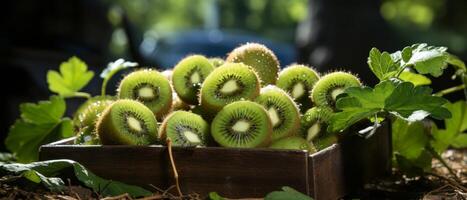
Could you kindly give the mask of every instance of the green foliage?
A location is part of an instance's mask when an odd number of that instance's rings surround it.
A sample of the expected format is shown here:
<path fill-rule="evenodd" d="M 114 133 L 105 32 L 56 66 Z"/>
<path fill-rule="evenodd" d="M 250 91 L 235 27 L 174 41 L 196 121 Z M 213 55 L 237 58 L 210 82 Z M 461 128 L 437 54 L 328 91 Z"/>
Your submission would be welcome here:
<path fill-rule="evenodd" d="M 10 129 L 7 137 L 5 141 L 6 147 L 15 155 L 19 162 L 29 162 L 37 160 L 39 146 L 46 143 L 52 142 L 65 137 L 69 137 L 73 135 L 71 120 L 63 117 L 66 107 L 64 99 L 58 96 L 51 96 L 49 101 L 41 101 L 37 104 L 28 103 L 24 103 L 20 105 L 21 116 Z"/>
<path fill-rule="evenodd" d="M 453 103 L 449 103 L 445 106 L 452 114 L 452 118 L 445 120 L 445 129 L 438 129 L 435 124 L 432 124 L 432 131 L 433 139 L 431 142 L 431 144 L 435 150 L 439 153 L 443 152 L 450 146 L 458 148 L 467 148 L 467 106 L 465 101 L 460 101 Z"/>
<path fill-rule="evenodd" d="M 275 191 L 270 193 L 266 195 L 265 200 L 284 200 L 288 199 L 301 200 L 312 200 L 314 199 L 304 194 L 299 192 L 292 188 L 287 186 L 283 186 L 285 187 L 282 187 L 282 191 Z"/>
<path fill-rule="evenodd" d="M 341 131 L 353 124 L 363 119 L 374 116 L 380 113 L 390 113 L 410 121 L 422 120 L 429 115 L 439 119 L 450 118 L 450 112 L 441 106 L 448 101 L 440 97 L 431 96 L 431 89 L 422 86 L 416 87 L 410 82 L 397 83 L 393 81 L 384 81 L 376 85 L 374 89 L 367 87 L 355 87 L 349 88 L 345 91 L 348 96 L 341 98 L 337 101 L 336 106 L 343 112 L 338 112 L 331 117 L 331 122 L 328 128 L 329 132 L 334 132 Z"/>
<path fill-rule="evenodd" d="M 408 70 L 404 70 L 399 76 L 399 78 L 403 81 L 410 82 L 416 86 L 425 85 L 429 85 L 433 82 L 430 81 L 432 80 L 427 77 L 423 75 L 411 72 Z"/>
<path fill-rule="evenodd" d="M 372 48 L 369 55 L 368 60 L 368 64 L 370 68 L 377 77 L 381 80 L 386 80 L 391 77 L 395 75 L 399 69 L 399 68 L 393 60 L 388 52 L 384 52 L 382 53 L 376 48 Z"/>
<path fill-rule="evenodd" d="M 59 72 L 53 70 L 49 70 L 47 74 L 47 81 L 49 85 L 49 89 L 53 92 L 57 93 L 63 97 L 84 96 L 88 97 L 90 94 L 78 93 L 82 88 L 87 85 L 94 75 L 94 72 L 87 70 L 87 65 L 77 57 L 72 57 L 66 62 L 61 63 Z"/>
<path fill-rule="evenodd" d="M 18 175 L 34 184 L 41 184 L 52 191 L 62 191 L 66 186 L 63 180 L 57 176 L 64 174 L 66 168 L 73 168 L 74 175 L 83 185 L 104 196 L 115 196 L 127 193 L 133 197 L 138 197 L 151 195 L 151 192 L 139 187 L 126 184 L 116 181 L 107 180 L 95 175 L 80 164 L 71 160 L 49 160 L 51 161 L 36 162 L 28 164 L 17 164 L 19 163 L 12 164 L 0 163 L 0 176 L 11 175 Z"/>
<path fill-rule="evenodd" d="M 101 96 L 105 98 L 106 92 L 105 93 L 107 85 L 108 82 L 112 77 L 114 75 L 118 72 L 124 69 L 130 68 L 138 66 L 138 64 L 137 63 L 125 61 L 124 59 L 119 59 L 114 62 L 110 62 L 100 75 L 100 77 L 104 79 L 103 82 L 101 90 Z"/>

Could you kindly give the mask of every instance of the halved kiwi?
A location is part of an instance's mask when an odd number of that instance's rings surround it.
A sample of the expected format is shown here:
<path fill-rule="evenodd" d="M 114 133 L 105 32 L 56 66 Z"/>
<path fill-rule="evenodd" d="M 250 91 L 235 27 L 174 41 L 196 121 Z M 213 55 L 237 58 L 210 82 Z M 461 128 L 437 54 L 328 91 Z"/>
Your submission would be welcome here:
<path fill-rule="evenodd" d="M 319 80 L 319 76 L 317 72 L 310 67 L 303 65 L 297 64 L 293 64 L 280 71 L 278 79 L 276 85 L 284 90 L 290 94 L 290 95 L 299 106 L 301 111 L 304 112 L 313 106 L 313 104 L 309 97 L 313 88 L 314 84 Z"/>
<path fill-rule="evenodd" d="M 159 133 L 159 137 L 163 142 L 166 138 L 170 138 L 174 146 L 181 146 L 185 147 L 196 146 L 207 146 L 209 141 L 210 133 L 210 127 L 208 123 L 200 116 L 196 114 L 190 112 L 184 111 L 175 111 L 166 117 L 163 122 L 160 129 Z"/>
<path fill-rule="evenodd" d="M 318 80 L 312 90 L 311 97 L 314 103 L 318 106 L 327 106 L 335 110 L 335 105 L 337 97 L 345 91 L 349 87 L 354 87 L 361 86 L 359 79 L 355 76 L 349 73 L 343 72 L 333 72 L 324 76 Z"/>
<path fill-rule="evenodd" d="M 270 146 L 270 148 L 277 149 L 300 150 L 306 150 L 312 153 L 316 152 L 316 150 L 312 143 L 307 142 L 306 140 L 298 136 L 291 136 L 289 137 L 283 138 L 277 141 L 273 142 Z"/>
<path fill-rule="evenodd" d="M 329 121 L 333 113 L 332 109 L 328 107 L 314 107 L 310 109 L 302 116 L 301 121 L 300 130 L 302 135 L 307 141 L 311 141 L 318 137 L 326 132 L 326 128 Z"/>
<path fill-rule="evenodd" d="M 199 55 L 193 55 L 185 58 L 180 61 L 173 69 L 172 82 L 174 89 L 177 93 L 180 98 L 185 102 L 193 105 L 198 104 L 198 97 L 199 89 L 204 80 L 214 69 L 213 65 L 209 61 L 206 57 Z"/>
<path fill-rule="evenodd" d="M 97 133 L 102 144 L 113 144 L 136 145 L 145 145 L 155 143 L 157 140 L 157 132 L 158 128 L 156 119 L 152 111 L 143 104 L 134 100 L 117 100 L 107 108 L 99 118 L 96 127 Z"/>
<path fill-rule="evenodd" d="M 215 113 L 222 109 L 226 105 L 232 102 L 240 100 L 254 100 L 259 94 L 260 86 L 258 77 L 252 69 L 246 65 L 239 63 L 227 63 L 215 69 L 205 80 L 202 85 L 200 92 L 201 105 L 205 111 Z"/>
<path fill-rule="evenodd" d="M 133 72 L 124 77 L 119 86 L 118 91 L 118 97 L 121 99 L 130 99 L 137 100 L 141 102 L 145 105 L 155 114 L 158 119 L 162 119 L 164 115 L 166 115 L 171 108 L 172 104 L 172 89 L 170 85 L 169 80 L 156 70 L 146 69 Z"/>
<path fill-rule="evenodd" d="M 273 52 L 262 44 L 254 43 L 249 43 L 239 46 L 231 52 L 227 57 L 226 62 L 230 62 L 243 63 L 247 65 L 252 67 L 258 74 L 261 81 L 261 86 L 265 86 L 269 84 L 275 84 L 278 76 L 279 66 L 280 68 L 279 62 L 277 58 Z"/>
<path fill-rule="evenodd" d="M 272 125 L 269 116 L 264 108 L 260 105 L 254 102 L 248 101 L 238 101 L 227 105 L 216 115 L 211 125 L 211 132 L 212 136 L 216 142 L 225 147 L 238 147 L 242 148 L 255 147 L 264 147 L 269 145 L 272 133 Z"/>
<path fill-rule="evenodd" d="M 267 110 L 272 122 L 273 128 L 272 141 L 278 140 L 278 139 L 290 136 L 296 133 L 300 125 L 300 115 L 299 110 L 296 104 L 292 99 L 286 92 L 281 89 L 273 85 L 269 85 L 261 89 L 260 94 L 255 101 L 260 104 Z"/>

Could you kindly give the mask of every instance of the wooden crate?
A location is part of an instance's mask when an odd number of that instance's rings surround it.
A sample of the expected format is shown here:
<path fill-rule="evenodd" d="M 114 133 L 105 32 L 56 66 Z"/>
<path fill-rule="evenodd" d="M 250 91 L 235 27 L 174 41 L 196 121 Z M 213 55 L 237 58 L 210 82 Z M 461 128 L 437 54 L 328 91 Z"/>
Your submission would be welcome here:
<path fill-rule="evenodd" d="M 335 144 L 319 152 L 313 154 L 303 151 L 263 149 L 244 149 L 215 147 L 199 148 L 173 148 L 173 153 L 180 178 L 182 192 L 187 193 L 195 192 L 203 196 L 212 191 L 217 191 L 220 195 L 232 198 L 251 197 L 263 197 L 271 191 L 278 190 L 283 186 L 290 186 L 319 200 L 328 199 L 336 199 L 360 190 L 364 182 L 390 172 L 391 162 L 391 149 L 390 126 L 384 124 L 371 138 L 365 139 L 354 134 L 347 134 L 339 144 Z M 40 160 L 61 159 L 69 159 L 77 161 L 101 177 L 150 188 L 149 184 L 162 188 L 167 188 L 174 184 L 173 174 L 168 155 L 167 148 L 162 146 L 97 146 L 69 145 L 69 139 L 42 146 L 40 150 Z"/>

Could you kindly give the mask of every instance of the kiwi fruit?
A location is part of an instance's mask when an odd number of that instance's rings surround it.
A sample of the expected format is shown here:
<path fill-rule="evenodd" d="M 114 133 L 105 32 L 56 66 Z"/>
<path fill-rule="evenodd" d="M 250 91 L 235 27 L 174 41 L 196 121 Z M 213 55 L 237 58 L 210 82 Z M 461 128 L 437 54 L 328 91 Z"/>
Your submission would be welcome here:
<path fill-rule="evenodd" d="M 125 99 L 116 101 L 106 108 L 98 120 L 96 126 L 97 133 L 102 144 L 140 145 L 148 145 L 157 142 L 157 135 L 158 125 L 155 116 L 151 110 L 143 104 L 138 101 L 132 100 Z"/>
<path fill-rule="evenodd" d="M 179 110 L 186 110 L 186 111 L 191 109 L 190 105 L 181 100 L 176 93 L 173 93 L 172 96 L 173 98 L 171 111 L 170 112 L 176 111 Z"/>
<path fill-rule="evenodd" d="M 298 136 L 292 136 L 284 138 L 283 138 L 272 143 L 269 148 L 278 149 L 298 150 L 306 150 L 312 153 L 316 152 L 316 150 L 313 144 L 308 142 L 304 139 Z"/>
<path fill-rule="evenodd" d="M 265 86 L 269 84 L 275 84 L 278 77 L 278 73 L 280 65 L 278 60 L 274 53 L 269 49 L 262 44 L 254 43 L 248 43 L 238 47 L 231 52 L 227 57 L 226 62 L 244 63 L 245 64 L 252 67 L 258 74 L 261 81 L 261 86 Z"/>
<path fill-rule="evenodd" d="M 74 141 L 75 144 L 86 145 L 98 145 L 100 144 L 100 140 L 95 130 L 95 128 L 87 126 L 80 128 L 76 137 Z"/>
<path fill-rule="evenodd" d="M 160 128 L 159 137 L 163 142 L 166 138 L 170 138 L 174 146 L 190 147 L 193 146 L 205 146 L 208 144 L 210 135 L 210 127 L 208 123 L 200 116 L 196 114 L 190 112 L 184 111 L 175 111 L 167 116 L 164 120 Z"/>
<path fill-rule="evenodd" d="M 172 76 L 173 72 L 171 69 L 168 69 L 161 72 L 161 73 L 163 76 L 169 80 L 172 80 Z"/>
<path fill-rule="evenodd" d="M 83 103 L 78 107 L 73 115 L 73 123 L 75 127 L 75 128 L 79 128 L 78 125 L 79 127 L 81 123 L 79 118 L 88 108 L 88 107 L 94 103 L 101 101 L 110 101 L 115 100 L 115 97 L 111 96 L 102 96 L 98 95 L 100 96 L 95 96 L 90 98 Z"/>
<path fill-rule="evenodd" d="M 172 104 L 172 90 L 168 79 L 163 76 L 162 74 L 155 70 L 147 69 L 137 71 L 133 72 L 124 77 L 119 86 L 118 91 L 118 97 L 121 99 L 131 99 L 139 101 L 148 107 L 155 115 L 158 119 L 162 119 L 164 115 L 166 115 L 171 108 Z"/>
<path fill-rule="evenodd" d="M 325 133 L 324 135 L 317 138 L 313 140 L 313 144 L 314 144 L 316 149 L 319 151 L 324 149 L 338 142 L 338 138 L 336 134 L 332 133 Z"/>
<path fill-rule="evenodd" d="M 225 106 L 215 117 L 211 125 L 211 133 L 214 140 L 222 146 L 227 147 L 249 148 L 258 147 L 265 147 L 269 145 L 272 133 L 272 124 L 267 112 L 260 104 L 250 101 L 237 101 Z"/>
<path fill-rule="evenodd" d="M 201 85 L 204 80 L 214 69 L 213 65 L 209 61 L 206 57 L 199 55 L 193 55 L 187 57 L 183 59 L 174 67 L 172 77 L 172 82 L 174 89 L 180 98 L 185 102 L 193 105 L 198 104 L 198 95 L 199 89 Z"/>
<path fill-rule="evenodd" d="M 327 126 L 327 124 L 333 113 L 332 109 L 328 107 L 314 107 L 310 109 L 302 116 L 301 120 L 300 131 L 302 135 L 307 141 L 311 141 L 318 137 L 319 136 L 324 134 L 326 130 Z"/>
<path fill-rule="evenodd" d="M 212 57 L 214 58 L 209 58 L 209 61 L 213 66 L 214 67 L 216 68 L 224 64 L 225 62 L 226 61 L 221 58 L 217 57 Z"/>
<path fill-rule="evenodd" d="M 257 98 L 256 102 L 262 105 L 267 111 L 271 119 L 272 125 L 273 125 L 272 140 L 273 141 L 292 135 L 299 129 L 300 125 L 300 115 L 299 110 L 296 104 L 292 99 L 286 92 L 279 88 L 273 85 L 269 85 L 261 89 L 260 94 Z"/>
<path fill-rule="evenodd" d="M 106 107 L 113 103 L 113 100 L 98 100 L 88 105 L 85 110 L 82 111 L 76 118 L 74 122 L 74 124 L 78 126 L 79 127 L 84 127 L 88 126 L 92 129 L 94 129 L 95 125 L 96 122 L 99 117 Z"/>
<path fill-rule="evenodd" d="M 213 114 L 219 111 L 226 105 L 232 102 L 240 100 L 254 100 L 259 94 L 260 88 L 259 79 L 255 72 L 249 67 L 241 63 L 227 63 L 215 69 L 215 70 L 208 75 L 202 85 L 200 92 L 200 104 L 204 110 Z"/>
<path fill-rule="evenodd" d="M 332 72 L 320 78 L 316 83 L 312 90 L 311 94 L 311 98 L 315 104 L 315 105 L 320 106 L 327 106 L 335 110 L 336 110 L 335 105 L 337 97 L 344 92 L 346 88 L 353 87 L 361 86 L 360 80 L 355 76 L 349 73 L 343 72 Z"/>
<path fill-rule="evenodd" d="M 296 64 L 292 64 L 284 69 L 279 73 L 278 79 L 276 85 L 284 90 L 289 93 L 289 94 L 299 106 L 302 113 L 303 113 L 313 106 L 313 104 L 309 97 L 313 88 L 314 84 L 319 80 L 319 76 L 317 72 L 313 69 L 305 65 Z"/>

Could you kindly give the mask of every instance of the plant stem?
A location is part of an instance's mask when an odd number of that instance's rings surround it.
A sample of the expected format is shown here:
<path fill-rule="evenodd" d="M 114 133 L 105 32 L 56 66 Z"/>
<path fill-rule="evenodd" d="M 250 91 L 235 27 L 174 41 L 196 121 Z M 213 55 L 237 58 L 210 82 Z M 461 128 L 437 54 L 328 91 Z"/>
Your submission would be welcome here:
<path fill-rule="evenodd" d="M 444 95 L 459 91 L 464 89 L 465 87 L 465 85 L 463 84 L 461 85 L 460 85 L 449 88 L 442 90 L 434 94 L 436 96 L 444 96 Z"/>
<path fill-rule="evenodd" d="M 91 95 L 89 93 L 81 92 L 75 92 L 73 95 L 73 97 L 78 97 L 89 98 L 87 99 L 91 98 Z"/>
<path fill-rule="evenodd" d="M 172 143 L 170 139 L 171 138 L 167 138 L 167 144 L 168 148 L 169 156 L 171 163 L 174 175 L 174 177 L 178 194 L 179 194 L 180 199 L 183 195 L 180 188 L 179 181 L 179 176 L 176 168 L 175 163 L 172 152 Z"/>
<path fill-rule="evenodd" d="M 445 161 L 432 147 L 429 147 L 427 148 L 430 153 L 431 153 L 433 157 L 440 161 L 441 163 L 449 172 L 454 178 L 455 180 L 460 182 L 460 180 L 455 173 L 451 167 L 449 167 L 449 166 Z"/>

